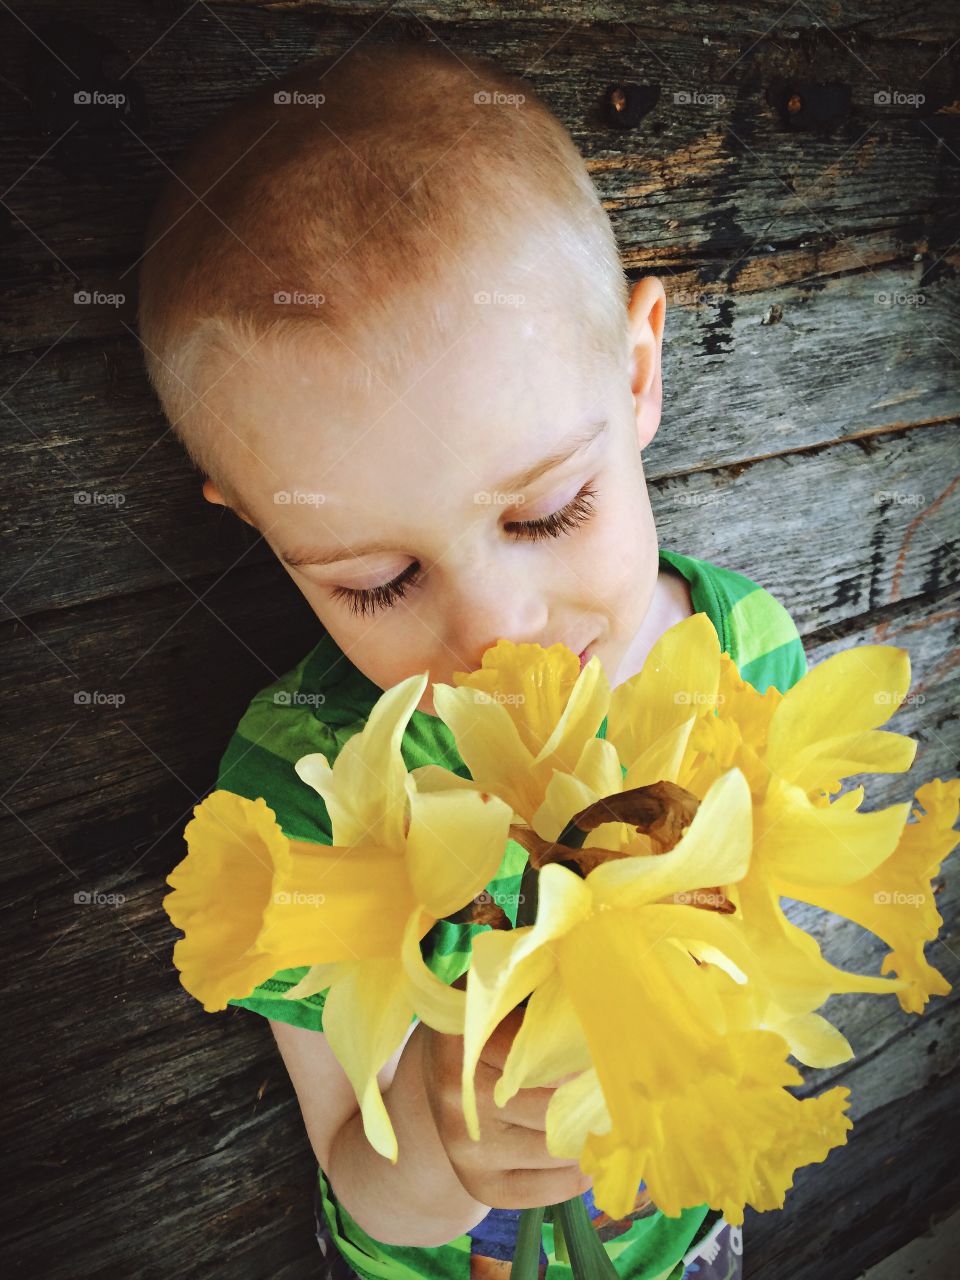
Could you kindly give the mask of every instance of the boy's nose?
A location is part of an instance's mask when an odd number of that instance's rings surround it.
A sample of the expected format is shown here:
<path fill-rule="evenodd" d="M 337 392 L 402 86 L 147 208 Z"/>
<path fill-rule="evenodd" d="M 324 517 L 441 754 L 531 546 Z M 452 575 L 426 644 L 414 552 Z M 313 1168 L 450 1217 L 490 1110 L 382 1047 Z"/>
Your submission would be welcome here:
<path fill-rule="evenodd" d="M 548 644 L 547 631 L 549 612 L 541 591 L 528 581 L 521 583 L 506 576 L 489 575 L 484 582 L 470 588 L 458 602 L 453 602 L 449 631 L 454 638 L 452 646 L 466 661 L 465 671 L 480 667 L 483 653 L 501 638 L 517 643 Z"/>

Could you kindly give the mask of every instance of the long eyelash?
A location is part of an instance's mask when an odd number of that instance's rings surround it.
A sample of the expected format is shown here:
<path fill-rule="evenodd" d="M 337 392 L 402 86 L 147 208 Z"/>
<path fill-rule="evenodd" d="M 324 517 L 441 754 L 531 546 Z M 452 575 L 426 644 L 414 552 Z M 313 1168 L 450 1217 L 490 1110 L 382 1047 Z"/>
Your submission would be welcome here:
<path fill-rule="evenodd" d="M 560 510 L 540 519 L 522 522 L 510 522 L 504 526 L 516 540 L 525 539 L 535 541 L 550 537 L 558 537 L 571 532 L 585 523 L 595 514 L 596 490 L 589 484 L 583 487 L 573 500 Z M 330 593 L 335 598 L 345 600 L 354 614 L 362 616 L 390 606 L 406 596 L 408 590 L 416 584 L 421 572 L 419 562 L 414 562 L 402 574 L 392 581 L 374 588 L 361 590 L 335 586 Z"/>
<path fill-rule="evenodd" d="M 414 561 L 404 572 L 395 579 L 372 589 L 359 590 L 335 586 L 330 593 L 336 598 L 346 600 L 353 613 L 361 616 L 389 606 L 406 595 L 408 588 L 414 585 L 420 574 L 420 564 Z"/>
<path fill-rule="evenodd" d="M 524 538 L 534 541 L 549 537 L 558 537 L 565 533 L 571 532 L 583 524 L 595 514 L 595 505 L 596 491 L 589 484 L 584 486 L 572 501 L 559 511 L 540 519 L 523 522 L 510 522 L 503 527 L 510 530 L 516 540 Z"/>

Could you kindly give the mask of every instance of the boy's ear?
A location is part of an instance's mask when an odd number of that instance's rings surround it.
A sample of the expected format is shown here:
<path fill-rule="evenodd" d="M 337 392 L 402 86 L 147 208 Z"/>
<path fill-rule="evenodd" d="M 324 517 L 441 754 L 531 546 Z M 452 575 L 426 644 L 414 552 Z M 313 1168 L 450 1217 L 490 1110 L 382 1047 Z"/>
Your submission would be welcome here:
<path fill-rule="evenodd" d="M 659 424 L 662 406 L 662 386 L 661 363 L 666 301 L 664 286 L 658 277 L 650 276 L 637 281 L 633 288 L 628 306 L 628 320 L 630 344 L 630 381 L 635 403 L 636 419 L 641 449 L 646 448 L 655 434 Z"/>
<path fill-rule="evenodd" d="M 244 521 L 254 527 L 254 522 L 241 510 L 231 507 L 212 480 L 208 477 L 204 482 L 202 488 L 203 497 L 210 503 L 224 506 L 231 510 Z"/>

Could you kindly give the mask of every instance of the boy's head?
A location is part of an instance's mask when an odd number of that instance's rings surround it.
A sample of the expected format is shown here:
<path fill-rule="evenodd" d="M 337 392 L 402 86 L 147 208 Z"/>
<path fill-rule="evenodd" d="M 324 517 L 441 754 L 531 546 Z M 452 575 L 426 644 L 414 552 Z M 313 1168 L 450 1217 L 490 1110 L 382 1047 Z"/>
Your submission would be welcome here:
<path fill-rule="evenodd" d="M 204 493 L 259 529 L 336 643 L 382 689 L 417 671 L 447 683 L 500 637 L 596 652 L 611 679 L 627 663 L 657 586 L 658 547 L 639 454 L 659 425 L 664 292 L 659 279 L 643 279 L 629 298 L 609 222 L 571 138 L 525 84 L 487 63 L 417 46 L 356 51 L 330 64 L 310 63 L 231 109 L 200 137 L 161 196 L 149 227 L 141 278 L 139 319 L 147 366 L 165 412 L 206 479 Z M 562 455 L 569 458 L 536 478 L 527 474 Z M 429 687 L 419 708 L 433 713 Z"/>

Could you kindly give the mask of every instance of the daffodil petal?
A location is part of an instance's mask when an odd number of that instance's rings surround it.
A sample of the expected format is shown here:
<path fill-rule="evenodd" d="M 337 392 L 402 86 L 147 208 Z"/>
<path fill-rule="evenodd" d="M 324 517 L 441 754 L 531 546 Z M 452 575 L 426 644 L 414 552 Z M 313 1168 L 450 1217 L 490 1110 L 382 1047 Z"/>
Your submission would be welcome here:
<path fill-rule="evenodd" d="M 771 780 L 764 804 L 758 809 L 754 857 L 774 874 L 800 884 L 813 886 L 846 884 L 863 878 L 887 858 L 896 846 L 910 811 L 909 803 L 889 806 L 880 810 L 865 813 L 812 804 L 806 794 L 797 787 L 780 779 Z"/>
<path fill-rule="evenodd" d="M 544 949 L 531 949 L 532 925 L 508 931 L 493 930 L 474 937 L 471 964 L 467 977 L 462 1074 L 462 1102 L 467 1131 L 475 1141 L 480 1139 L 479 1120 L 476 1102 L 475 1079 L 477 1065 L 484 1046 L 498 1025 L 550 971 L 551 961 Z"/>
<path fill-rule="evenodd" d="M 575 776 L 599 797 L 609 796 L 620 791 L 623 781 L 623 772 L 616 749 L 613 744 L 604 739 L 593 737 L 584 742 L 574 770 Z"/>
<path fill-rule="evenodd" d="M 553 948 L 548 945 L 582 920 L 591 911 L 591 898 L 582 878 L 565 868 L 551 863 L 539 873 L 537 919 L 535 924 L 508 931 L 492 930 L 474 937 L 466 990 L 467 997 L 463 1054 L 463 1101 L 465 1121 L 469 1133 L 476 1141 L 479 1137 L 479 1124 L 476 1106 L 475 1083 L 476 1066 L 484 1046 L 499 1023 L 537 986 L 546 979 L 554 965 Z"/>
<path fill-rule="evenodd" d="M 530 826 L 544 840 L 555 841 L 573 816 L 596 801 L 603 793 L 595 792 L 586 782 L 570 774 L 555 771 L 546 789 L 543 802 L 532 816 Z"/>
<path fill-rule="evenodd" d="M 301 757 L 294 766 L 298 776 L 322 796 L 331 820 L 333 843 L 338 845 L 371 844 L 398 851 L 402 848 L 405 815 L 407 770 L 400 749 L 406 726 L 426 687 L 428 675 L 420 674 L 409 677 L 383 693 L 372 709 L 362 730 L 351 737 L 342 748 L 331 771 L 323 754 L 315 753 Z"/>
<path fill-rule="evenodd" d="M 366 1137 L 377 1152 L 395 1164 L 398 1157 L 396 1136 L 382 1097 L 377 1077 L 379 1072 L 401 1044 L 412 1020 L 413 1012 L 406 998 L 407 979 L 397 957 L 344 963 L 327 997 L 324 1008 L 324 1031 L 331 1048 L 353 1086 L 360 1108 Z"/>
<path fill-rule="evenodd" d="M 580 672 L 560 716 L 535 759 L 536 764 L 550 760 L 553 766 L 569 771 L 575 770 L 585 743 L 593 740 L 607 712 L 610 700 L 610 686 L 599 659 L 593 656 Z"/>
<path fill-rule="evenodd" d="M 477 783 L 471 779 L 463 777 L 438 764 L 427 764 L 410 769 L 408 776 L 414 783 L 418 792 L 422 793 L 446 790 L 477 790 Z"/>
<path fill-rule="evenodd" d="M 687 721 L 693 712 L 715 707 L 720 677 L 720 646 L 715 627 L 705 613 L 698 612 L 671 627 L 661 635 L 649 652 L 640 672 L 616 687 L 611 694 L 606 736 L 617 748 L 621 760 L 629 767 L 644 751 L 649 743 L 667 731 Z"/>
<path fill-rule="evenodd" d="M 323 991 L 330 987 L 340 967 L 340 962 L 313 964 L 307 972 L 294 986 L 283 993 L 283 997 L 291 1000 L 300 999 Z"/>
<path fill-rule="evenodd" d="M 835 966 L 824 958 L 816 939 L 787 919 L 780 905 L 779 894 L 761 873 L 752 870 L 737 886 L 742 911 L 741 928 L 744 939 L 758 959 L 762 957 L 762 967 L 751 974 L 757 985 L 766 989 L 767 997 L 782 1009 L 783 1015 L 802 1015 L 820 1007 L 830 995 L 855 992 L 883 994 L 905 990 L 908 984 L 904 980 L 852 973 Z"/>
<path fill-rule="evenodd" d="M 424 963 L 419 942 L 431 920 L 427 913 L 412 913 L 408 921 L 404 936 L 402 958 L 405 973 L 409 982 L 409 1000 L 420 1019 L 433 1029 L 444 1034 L 463 1035 L 466 1009 L 466 994 L 461 990 L 443 983 Z"/>
<path fill-rule="evenodd" d="M 897 996 L 907 1012 L 921 1012 L 931 994 L 947 995 L 952 986 L 924 957 L 924 944 L 935 939 L 942 924 L 931 881 L 960 838 L 954 828 L 960 808 L 960 779 L 934 780 L 919 787 L 915 798 L 925 811 L 913 810 L 915 820 L 904 826 L 896 847 L 889 857 L 864 878 L 845 885 L 806 885 L 784 881 L 778 885 L 781 892 L 855 921 L 885 941 L 892 949 L 884 960 L 882 972 L 894 971 L 906 984 Z"/>
<path fill-rule="evenodd" d="M 469 790 L 456 789 L 421 792 L 410 789 L 410 823 L 406 838 L 406 866 L 414 898 L 438 919 L 463 907 L 482 891 L 497 872 L 507 842 L 512 811 L 509 806 L 493 795 L 473 787 Z"/>
<path fill-rule="evenodd" d="M 505 1061 L 503 1071 L 494 1088 L 494 1100 L 498 1106 L 504 1106 L 520 1089 L 547 1086 L 574 1072 L 581 1072 L 591 1066 L 589 1051 L 576 1013 L 556 974 L 551 974 L 531 993 L 522 1022 Z"/>
<path fill-rule="evenodd" d="M 792 760 L 789 780 L 804 791 L 812 791 L 830 781 L 863 773 L 906 772 L 913 764 L 917 749 L 917 740 L 901 734 L 878 730 L 866 730 L 854 734 L 816 741 L 805 749 L 798 751 Z"/>
<path fill-rule="evenodd" d="M 547 1106 L 546 1121 L 547 1146 L 549 1154 L 560 1159 L 579 1159 L 588 1136 L 592 1133 L 602 1135 L 610 1132 L 612 1123 L 595 1070 L 591 1067 L 556 1089 Z"/>
<path fill-rule="evenodd" d="M 623 790 L 627 790 L 661 781 L 677 782 L 697 717 L 691 714 L 686 720 L 672 726 L 644 747 L 630 765 L 621 785 Z"/>
<path fill-rule="evenodd" d="M 752 805 L 749 787 L 741 771 L 735 768 L 722 775 L 707 792 L 690 824 L 673 850 L 660 855 L 623 858 L 604 863 L 590 873 L 587 880 L 596 901 L 610 906 L 633 907 L 652 902 L 671 894 L 736 882 L 746 873 L 751 853 Z"/>
<path fill-rule="evenodd" d="M 517 727 L 506 708 L 484 692 L 469 688 L 456 688 L 437 682 L 433 686 L 433 700 L 437 713 L 453 734 L 460 754 L 476 784 L 498 796 L 526 821 L 540 802 L 539 790 L 531 770 L 532 756 L 520 737 Z"/>
<path fill-rule="evenodd" d="M 855 735 L 874 729 L 890 718 L 908 691 L 910 682 L 910 658 L 907 650 L 891 645 L 861 645 L 835 654 L 813 667 L 786 693 L 774 712 L 768 728 L 765 759 L 770 771 L 788 782 L 795 781 L 795 766 L 798 759 L 807 767 L 810 749 L 814 744 L 846 735 Z"/>
<path fill-rule="evenodd" d="M 805 1065 L 817 1068 L 824 1068 L 836 1066 L 853 1058 L 854 1052 L 848 1041 L 836 1027 L 820 1014 L 811 1012 L 784 1021 L 772 1026 L 787 1041 L 792 1055 Z"/>

